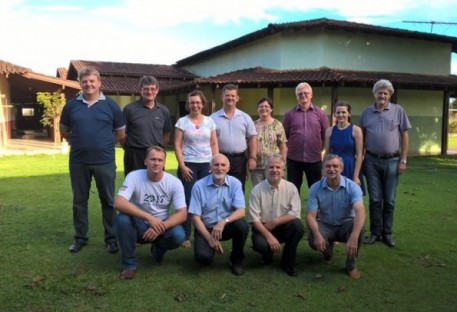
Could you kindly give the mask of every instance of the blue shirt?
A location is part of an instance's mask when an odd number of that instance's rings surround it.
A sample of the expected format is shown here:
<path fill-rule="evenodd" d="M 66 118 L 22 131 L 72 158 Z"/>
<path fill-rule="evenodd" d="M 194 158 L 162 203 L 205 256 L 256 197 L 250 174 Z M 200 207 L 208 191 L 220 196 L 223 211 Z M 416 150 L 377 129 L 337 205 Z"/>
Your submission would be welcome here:
<path fill-rule="evenodd" d="M 84 100 L 81 95 L 68 101 L 63 108 L 60 123 L 61 127 L 68 129 L 70 136 L 70 142 L 71 147 L 70 158 L 70 163 L 93 165 L 109 163 L 115 161 L 115 136 L 114 131 L 125 128 L 124 121 L 121 109 L 116 102 L 100 93 L 98 101 L 89 106 Z"/>
<path fill-rule="evenodd" d="M 328 186 L 326 178 L 324 177 L 319 181 L 313 184 L 310 189 L 308 194 L 307 209 L 310 212 L 317 212 L 317 219 L 322 222 L 331 225 L 340 225 L 355 217 L 353 206 L 356 202 L 362 201 L 362 190 L 355 182 L 341 175 L 340 183 L 338 187 L 334 190 Z"/>
<path fill-rule="evenodd" d="M 215 112 L 210 116 L 216 124 L 216 131 L 220 152 L 225 154 L 242 153 L 248 149 L 247 142 L 250 137 L 258 135 L 253 120 L 249 115 L 238 109 L 236 109 L 232 118 L 231 119 L 227 117 L 223 109 Z"/>
<path fill-rule="evenodd" d="M 201 217 L 203 222 L 207 228 L 212 228 L 221 220 L 230 216 L 235 209 L 245 209 L 245 199 L 240 181 L 234 177 L 227 175 L 224 182 L 221 186 L 214 184 L 212 175 L 210 174 L 196 182 L 192 189 L 191 197 L 188 212 Z"/>

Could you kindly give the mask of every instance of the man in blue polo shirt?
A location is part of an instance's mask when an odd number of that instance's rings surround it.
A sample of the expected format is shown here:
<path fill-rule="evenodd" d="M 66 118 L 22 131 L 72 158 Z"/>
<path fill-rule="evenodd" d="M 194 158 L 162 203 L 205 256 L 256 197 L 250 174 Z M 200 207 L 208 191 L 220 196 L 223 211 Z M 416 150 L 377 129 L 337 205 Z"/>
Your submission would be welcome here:
<path fill-rule="evenodd" d="M 308 238 L 310 246 L 314 249 L 322 252 L 326 261 L 331 261 L 333 254 L 334 242 L 346 242 L 346 267 L 347 273 L 352 279 L 360 279 L 360 273 L 357 268 L 357 258 L 359 249 L 363 239 L 363 230 L 365 219 L 365 210 L 363 202 L 363 197 L 361 188 L 353 181 L 341 175 L 344 165 L 342 159 L 337 155 L 329 154 L 324 158 L 323 167 L 325 176 L 311 186 L 308 194 L 307 209 L 307 214 L 306 218 L 310 233 Z"/>
<path fill-rule="evenodd" d="M 100 92 L 101 83 L 100 74 L 96 69 L 88 67 L 81 69 L 78 76 L 82 91 L 80 95 L 68 101 L 63 108 L 60 123 L 60 130 L 63 138 L 67 139 L 71 147 L 69 165 L 70 176 L 73 195 L 73 219 L 75 231 L 74 240 L 69 249 L 70 252 L 77 252 L 88 243 L 88 201 L 92 177 L 94 177 L 98 191 L 102 210 L 104 230 L 104 239 L 109 253 L 116 253 L 119 249 L 116 236 L 116 214 L 113 206 L 116 171 L 115 160 L 115 145 L 116 141 L 123 143 L 125 136 L 125 127 L 122 112 L 117 103 Z"/>

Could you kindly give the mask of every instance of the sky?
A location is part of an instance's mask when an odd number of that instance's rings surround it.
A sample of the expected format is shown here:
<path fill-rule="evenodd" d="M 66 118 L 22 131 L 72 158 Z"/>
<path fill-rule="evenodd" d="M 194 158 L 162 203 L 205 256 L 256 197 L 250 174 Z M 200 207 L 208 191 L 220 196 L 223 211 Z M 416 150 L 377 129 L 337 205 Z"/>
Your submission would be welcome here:
<path fill-rule="evenodd" d="M 0 59 L 54 77 L 58 67 L 68 68 L 71 60 L 82 60 L 171 65 L 194 54 L 266 27 L 271 23 L 281 23 L 323 18 L 342 20 L 457 37 L 457 24 L 443 24 L 457 22 L 457 0 L 407 0 L 385 1 L 337 0 L 237 0 L 225 1 L 203 0 L 65 0 L 0 0 Z M 452 55 L 452 73 L 457 75 L 457 55 Z"/>

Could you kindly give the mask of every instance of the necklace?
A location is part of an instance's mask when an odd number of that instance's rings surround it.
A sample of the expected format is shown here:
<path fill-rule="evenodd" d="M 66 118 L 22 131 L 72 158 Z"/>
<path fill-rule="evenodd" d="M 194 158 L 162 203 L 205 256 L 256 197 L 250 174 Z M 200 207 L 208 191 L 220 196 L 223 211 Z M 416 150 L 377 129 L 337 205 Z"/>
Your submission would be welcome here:
<path fill-rule="evenodd" d="M 193 119 L 189 116 L 189 118 L 192 124 L 194 125 L 196 129 L 199 129 L 204 117 L 202 115 L 198 115 L 197 118 Z"/>

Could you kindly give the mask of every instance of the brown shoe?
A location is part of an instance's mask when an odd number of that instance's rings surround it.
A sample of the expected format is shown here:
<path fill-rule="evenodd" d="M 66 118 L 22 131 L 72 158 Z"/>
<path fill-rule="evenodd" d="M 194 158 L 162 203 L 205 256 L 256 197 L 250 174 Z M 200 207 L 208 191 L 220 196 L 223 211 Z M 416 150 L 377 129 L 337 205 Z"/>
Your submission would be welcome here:
<path fill-rule="evenodd" d="M 125 280 L 129 280 L 134 278 L 136 273 L 136 268 L 131 268 L 129 269 L 123 270 L 120 275 L 120 279 Z"/>
<path fill-rule="evenodd" d="M 347 272 L 348 276 L 352 279 L 356 280 L 360 279 L 361 274 L 360 271 L 359 272 L 356 268 L 352 270 Z"/>

